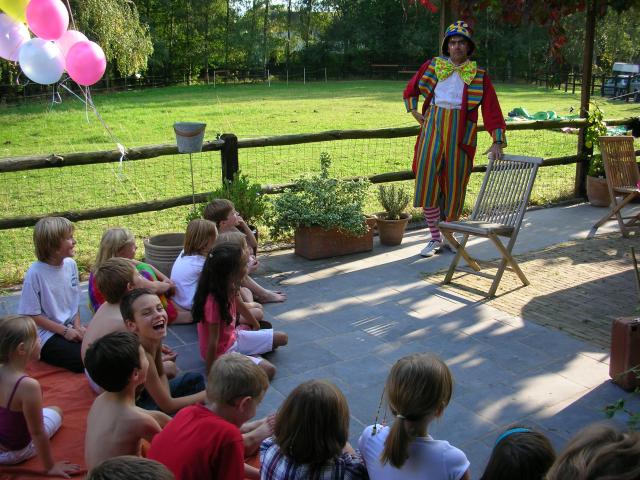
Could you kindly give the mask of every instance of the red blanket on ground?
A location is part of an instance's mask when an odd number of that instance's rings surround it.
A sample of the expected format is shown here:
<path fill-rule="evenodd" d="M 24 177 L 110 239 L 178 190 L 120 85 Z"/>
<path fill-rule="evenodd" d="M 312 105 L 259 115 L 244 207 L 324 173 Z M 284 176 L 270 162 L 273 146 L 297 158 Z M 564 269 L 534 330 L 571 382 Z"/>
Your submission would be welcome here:
<path fill-rule="evenodd" d="M 68 460 L 81 466 L 82 470 L 75 476 L 80 476 L 86 473 L 84 466 L 84 446 L 87 415 L 95 396 L 83 374 L 75 374 L 63 369 L 51 366 L 42 362 L 32 362 L 27 369 L 28 374 L 39 381 L 43 394 L 43 406 L 55 405 L 63 409 L 63 418 L 62 427 L 51 439 L 52 454 L 55 460 Z M 42 474 L 42 467 L 39 459 L 35 457 L 16 466 L 0 466 L 0 479 L 22 479 L 45 478 Z"/>
<path fill-rule="evenodd" d="M 81 470 L 73 477 L 85 476 L 86 472 L 84 461 L 84 446 L 86 427 L 86 421 L 89 410 L 96 396 L 89 386 L 88 382 L 84 374 L 78 374 L 37 361 L 31 363 L 27 369 L 28 374 L 39 381 L 43 394 L 43 406 L 50 406 L 55 405 L 63 409 L 63 417 L 62 428 L 50 439 L 53 456 L 55 460 L 66 460 L 81 466 Z M 17 479 L 21 480 L 51 478 L 43 476 L 41 462 L 37 456 L 16 466 L 0 466 L 0 480 Z M 247 460 L 251 465 L 260 468 L 258 454 Z"/>

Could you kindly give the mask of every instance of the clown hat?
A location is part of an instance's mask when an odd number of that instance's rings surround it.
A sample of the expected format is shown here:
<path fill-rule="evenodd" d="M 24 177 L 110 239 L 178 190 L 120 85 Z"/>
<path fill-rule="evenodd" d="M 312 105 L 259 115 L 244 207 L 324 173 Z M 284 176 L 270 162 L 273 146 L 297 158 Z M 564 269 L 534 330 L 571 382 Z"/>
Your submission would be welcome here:
<path fill-rule="evenodd" d="M 459 20 L 450 25 L 447 29 L 443 40 L 441 50 L 443 55 L 449 56 L 449 52 L 448 47 L 449 39 L 454 36 L 462 36 L 468 41 L 470 46 L 469 51 L 469 56 L 472 54 L 475 48 L 475 45 L 471 37 L 472 31 L 466 22 Z"/>

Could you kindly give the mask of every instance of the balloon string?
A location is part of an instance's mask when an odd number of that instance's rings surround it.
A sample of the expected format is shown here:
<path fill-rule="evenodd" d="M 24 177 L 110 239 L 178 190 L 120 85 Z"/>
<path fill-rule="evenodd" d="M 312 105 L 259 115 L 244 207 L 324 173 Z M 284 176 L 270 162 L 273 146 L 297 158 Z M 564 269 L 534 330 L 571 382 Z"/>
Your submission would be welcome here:
<path fill-rule="evenodd" d="M 65 0 L 70 17 L 72 26 L 73 26 L 73 30 L 77 30 L 75 23 L 75 22 L 71 7 L 70 8 L 69 0 Z"/>

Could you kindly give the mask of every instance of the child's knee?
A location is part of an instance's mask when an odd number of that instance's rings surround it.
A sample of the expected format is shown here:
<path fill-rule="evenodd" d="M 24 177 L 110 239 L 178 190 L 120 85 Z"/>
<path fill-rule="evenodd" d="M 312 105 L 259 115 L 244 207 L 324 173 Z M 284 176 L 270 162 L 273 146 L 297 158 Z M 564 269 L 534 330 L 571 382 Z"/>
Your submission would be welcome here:
<path fill-rule="evenodd" d="M 260 308 L 252 308 L 251 311 L 252 314 L 257 321 L 259 321 L 263 319 L 264 317 L 264 313 L 262 309 Z"/>
<path fill-rule="evenodd" d="M 272 364 L 269 362 L 265 360 L 264 360 L 260 362 L 259 366 L 263 369 L 267 376 L 269 380 L 272 380 L 275 375 L 276 371 L 276 367 Z"/>

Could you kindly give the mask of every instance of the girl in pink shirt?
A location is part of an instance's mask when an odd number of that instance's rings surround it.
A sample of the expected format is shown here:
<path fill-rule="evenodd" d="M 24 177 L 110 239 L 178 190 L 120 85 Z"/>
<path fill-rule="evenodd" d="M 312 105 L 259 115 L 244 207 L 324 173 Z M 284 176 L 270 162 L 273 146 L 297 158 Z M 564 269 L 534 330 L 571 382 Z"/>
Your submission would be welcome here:
<path fill-rule="evenodd" d="M 257 356 L 287 343 L 287 335 L 282 332 L 275 332 L 271 329 L 262 329 L 242 300 L 239 295 L 241 281 L 247 273 L 247 258 L 245 250 L 239 245 L 224 243 L 215 246 L 207 256 L 197 287 L 192 309 L 193 319 L 198 323 L 197 327 L 201 357 L 205 361 L 208 372 L 217 358 L 227 352 L 232 351 L 247 355 L 257 364 L 262 367 L 271 379 L 275 373 L 275 367 L 267 361 Z M 251 330 L 236 329 L 238 314 L 242 315 L 251 327 Z"/>

